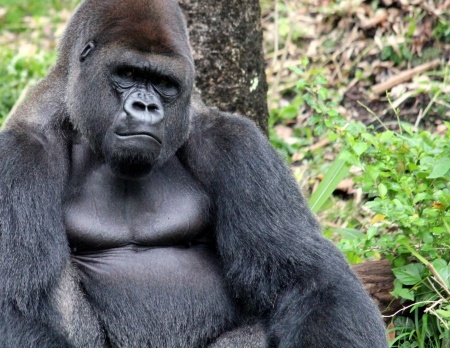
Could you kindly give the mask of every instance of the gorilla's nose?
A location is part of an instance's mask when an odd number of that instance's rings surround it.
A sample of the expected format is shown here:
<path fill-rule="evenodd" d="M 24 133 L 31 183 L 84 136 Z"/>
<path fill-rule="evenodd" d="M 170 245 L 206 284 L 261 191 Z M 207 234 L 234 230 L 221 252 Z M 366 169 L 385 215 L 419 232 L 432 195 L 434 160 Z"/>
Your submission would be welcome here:
<path fill-rule="evenodd" d="M 151 102 L 147 102 L 147 103 L 141 100 L 137 100 L 132 103 L 131 107 L 137 112 L 155 111 L 158 110 L 158 105 L 155 103 Z"/>
<path fill-rule="evenodd" d="M 161 103 L 157 97 L 153 95 L 145 93 L 132 93 L 127 99 L 124 104 L 124 110 L 129 118 L 133 119 L 133 123 L 144 123 L 150 125 L 155 125 L 159 123 L 163 120 L 164 116 L 163 108 Z"/>

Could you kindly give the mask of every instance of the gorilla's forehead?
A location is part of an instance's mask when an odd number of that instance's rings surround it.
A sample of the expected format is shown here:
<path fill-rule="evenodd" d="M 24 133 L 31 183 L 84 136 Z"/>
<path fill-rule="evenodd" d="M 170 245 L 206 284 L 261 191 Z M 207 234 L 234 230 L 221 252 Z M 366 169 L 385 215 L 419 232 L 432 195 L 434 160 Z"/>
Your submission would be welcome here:
<path fill-rule="evenodd" d="M 110 21 L 95 38 L 99 44 L 119 43 L 142 52 L 167 54 L 180 53 L 184 53 L 188 52 L 188 46 L 183 37 L 174 40 L 174 35 L 170 33 L 171 28 L 160 31 L 160 25 L 150 21 L 146 21 L 129 23 L 127 20 L 117 19 Z"/>
<path fill-rule="evenodd" d="M 75 15 L 86 19 L 89 24 L 88 32 L 90 37 L 83 39 L 94 40 L 101 44 L 123 41 L 134 48 L 141 51 L 150 51 L 156 53 L 178 53 L 186 56 L 190 56 L 190 51 L 183 17 L 176 1 L 172 0 L 86 0 L 80 7 Z"/>
<path fill-rule="evenodd" d="M 139 67 L 143 70 L 154 71 L 152 72 L 163 71 L 167 75 L 171 75 L 181 77 L 192 72 L 193 67 L 190 58 L 180 54 L 172 52 L 166 52 L 150 49 L 146 46 L 141 50 L 133 48 L 131 51 L 129 48 L 129 43 L 125 41 L 122 43 L 112 43 L 104 47 L 105 54 L 104 58 L 106 65 L 112 68 L 115 66 L 128 66 Z"/>

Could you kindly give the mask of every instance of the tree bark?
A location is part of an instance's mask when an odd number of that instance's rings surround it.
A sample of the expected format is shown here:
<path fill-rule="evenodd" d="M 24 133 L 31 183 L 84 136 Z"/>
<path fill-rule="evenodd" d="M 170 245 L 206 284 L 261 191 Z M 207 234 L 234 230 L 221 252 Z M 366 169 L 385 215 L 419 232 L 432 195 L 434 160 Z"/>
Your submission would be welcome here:
<path fill-rule="evenodd" d="M 227 1 L 217 0 L 178 0 L 185 15 L 190 36 L 190 40 L 197 72 L 196 81 L 196 87 L 206 105 L 218 107 L 220 110 L 244 115 L 254 120 L 263 131 L 267 133 L 268 110 L 267 105 L 267 87 L 262 46 L 262 36 L 259 0 L 231 0 Z"/>

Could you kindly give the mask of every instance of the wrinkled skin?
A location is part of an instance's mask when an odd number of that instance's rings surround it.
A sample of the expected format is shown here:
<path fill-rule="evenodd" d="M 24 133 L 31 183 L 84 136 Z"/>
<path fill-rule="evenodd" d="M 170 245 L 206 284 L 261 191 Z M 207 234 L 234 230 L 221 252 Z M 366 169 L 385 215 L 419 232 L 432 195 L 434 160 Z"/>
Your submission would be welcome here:
<path fill-rule="evenodd" d="M 0 135 L 0 298 L 0 347 L 6 347 L 293 347 L 387 347 L 384 328 L 378 311 L 337 249 L 321 235 L 319 225 L 309 210 L 288 169 L 253 123 L 246 119 L 207 108 L 192 96 L 194 69 L 183 18 L 176 2 L 171 0 L 86 0 L 80 6 L 69 24 L 61 44 L 58 61 L 47 77 L 27 96 L 26 100 L 8 120 Z"/>

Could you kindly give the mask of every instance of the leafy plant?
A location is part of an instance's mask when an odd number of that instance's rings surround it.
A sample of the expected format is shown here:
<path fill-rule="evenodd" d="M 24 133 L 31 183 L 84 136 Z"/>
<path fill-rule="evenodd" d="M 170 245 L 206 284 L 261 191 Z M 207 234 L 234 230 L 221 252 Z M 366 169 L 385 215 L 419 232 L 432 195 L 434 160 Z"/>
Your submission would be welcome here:
<path fill-rule="evenodd" d="M 439 343 L 449 339 L 450 321 L 450 267 L 446 260 L 450 259 L 450 131 L 441 136 L 427 131 L 416 132 L 410 125 L 400 124 L 397 132 L 386 129 L 382 132 L 375 133 L 362 124 L 350 123 L 344 128 L 334 128 L 343 140 L 344 148 L 340 158 L 362 169 L 361 175 L 354 179 L 368 196 L 369 200 L 365 205 L 373 212 L 374 217 L 365 228 L 366 233 L 352 240 L 352 253 L 364 258 L 381 255 L 393 261 L 396 279 L 393 295 L 401 298 L 404 302 L 413 301 L 410 311 L 415 315 L 415 329 L 410 332 L 409 340 L 415 336 L 418 347 L 441 346 L 431 342 L 438 338 Z"/>
<path fill-rule="evenodd" d="M 391 347 L 447 347 L 450 343 L 450 227 L 450 130 L 443 134 L 435 134 L 429 131 L 417 131 L 411 125 L 400 122 L 399 111 L 394 109 L 398 121 L 397 130 L 390 130 L 383 124 L 384 131 L 378 132 L 359 122 L 345 120 L 336 110 L 336 102 L 325 87 L 326 83 L 319 70 L 309 74 L 298 68 L 299 79 L 297 90 L 302 93 L 295 101 L 311 108 L 311 122 L 316 134 L 328 135 L 329 139 L 340 144 L 341 148 L 340 154 L 311 198 L 310 204 L 316 212 L 325 203 L 350 165 L 359 168 L 360 174 L 353 179 L 366 195 L 365 207 L 370 209 L 373 217 L 367 223 L 349 228 L 333 230 L 338 234 L 338 245 L 352 262 L 360 262 L 367 258 L 385 258 L 392 261 L 394 274 L 396 278 L 392 294 L 404 303 L 405 309 L 394 317 L 396 336 Z"/>
<path fill-rule="evenodd" d="M 27 86 L 31 86 L 44 76 L 49 67 L 52 65 L 56 57 L 55 53 L 40 52 L 35 55 L 22 55 L 11 49 L 6 48 L 0 51 L 0 126 L 22 92 Z"/>
<path fill-rule="evenodd" d="M 398 123 L 398 132 L 387 129 L 377 133 L 360 123 L 350 122 L 344 127 L 334 127 L 333 131 L 342 139 L 343 147 L 340 159 L 363 170 L 355 180 L 369 198 L 365 205 L 374 213 L 372 220 L 364 227 L 365 234 L 357 234 L 351 242 L 343 240 L 344 250 L 348 250 L 349 244 L 352 257 L 356 254 L 362 258 L 383 257 L 393 261 L 395 279 L 393 295 L 402 299 L 405 304 L 414 301 L 408 308 L 414 315 L 414 329 L 409 330 L 409 340 L 414 339 L 418 347 L 442 347 L 449 342 L 450 318 L 450 266 L 446 260 L 450 259 L 450 130 L 443 135 L 434 134 L 428 131 L 415 131 L 409 124 Z M 399 339 L 397 343 L 399 347 L 406 341 Z"/>

